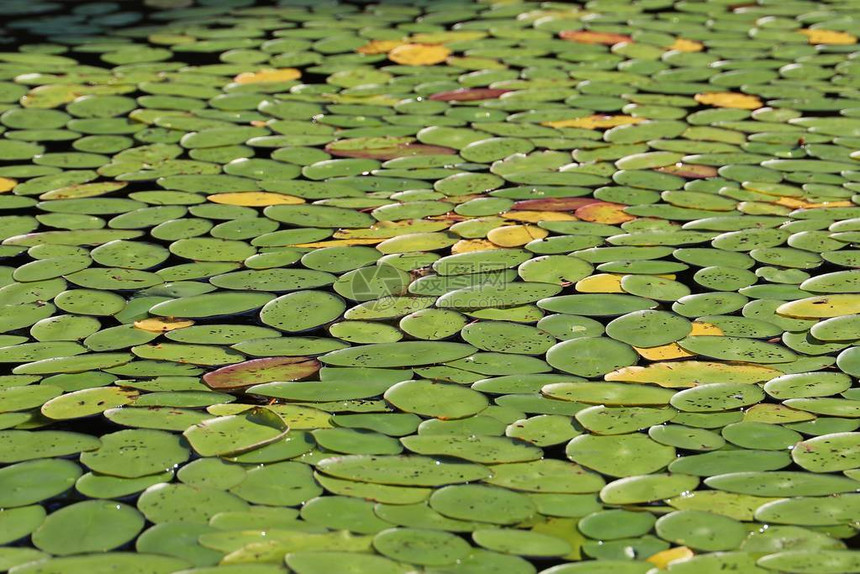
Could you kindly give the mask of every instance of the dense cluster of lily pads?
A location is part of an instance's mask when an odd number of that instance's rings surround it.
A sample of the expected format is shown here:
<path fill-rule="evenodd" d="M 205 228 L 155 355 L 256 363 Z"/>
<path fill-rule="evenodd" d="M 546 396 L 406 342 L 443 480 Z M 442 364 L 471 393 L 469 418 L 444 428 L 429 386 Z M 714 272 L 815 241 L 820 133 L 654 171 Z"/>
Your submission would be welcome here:
<path fill-rule="evenodd" d="M 278 574 L 714 574 L 840 574 L 860 571 L 860 553 L 850 550 L 860 522 L 860 348 L 860 68 L 857 5 L 849 1 L 595 0 L 586 3 L 438 0 L 365 3 L 232 0 L 153 0 L 143 3 L 2 0 L 0 8 L 7 43 L 0 53 L 0 534 L 0 571 L 15 574 Z"/>

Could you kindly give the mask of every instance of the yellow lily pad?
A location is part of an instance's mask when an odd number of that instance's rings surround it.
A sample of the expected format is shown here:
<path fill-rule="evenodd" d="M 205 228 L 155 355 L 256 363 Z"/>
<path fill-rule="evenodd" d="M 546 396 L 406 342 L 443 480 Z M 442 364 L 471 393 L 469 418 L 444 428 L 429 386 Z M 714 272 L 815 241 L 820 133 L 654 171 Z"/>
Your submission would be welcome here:
<path fill-rule="evenodd" d="M 194 321 L 189 319 L 175 319 L 163 317 L 152 317 L 140 320 L 134 322 L 134 327 L 138 329 L 150 332 L 160 333 L 167 332 L 188 327 L 194 325 Z"/>
<path fill-rule="evenodd" d="M 450 49 L 444 46 L 436 44 L 423 44 L 411 43 L 401 45 L 394 48 L 388 53 L 388 58 L 392 61 L 399 64 L 413 66 L 426 66 L 438 64 L 444 61 L 451 53 Z"/>
<path fill-rule="evenodd" d="M 692 328 L 689 334 L 691 336 L 720 336 L 724 334 L 724 331 L 717 326 L 711 323 L 694 321 L 692 324 Z"/>
<path fill-rule="evenodd" d="M 387 53 L 403 44 L 404 42 L 397 40 L 373 40 L 356 49 L 356 52 L 363 54 L 370 55 L 382 54 Z"/>
<path fill-rule="evenodd" d="M 605 129 L 632 124 L 637 124 L 645 121 L 645 118 L 623 115 L 590 115 L 592 116 L 579 117 L 566 120 L 560 120 L 544 122 L 541 124 L 543 125 L 555 128 L 571 128 L 594 129 Z"/>
<path fill-rule="evenodd" d="M 677 38 L 669 47 L 669 49 L 684 52 L 698 52 L 704 50 L 704 45 L 700 42 L 683 38 Z"/>
<path fill-rule="evenodd" d="M 502 247 L 518 247 L 526 244 L 536 239 L 542 239 L 548 236 L 549 232 L 539 227 L 531 225 L 512 225 L 493 229 L 487 234 L 487 238 L 496 245 Z"/>
<path fill-rule="evenodd" d="M 798 31 L 807 37 L 810 44 L 827 44 L 848 45 L 857 43 L 857 37 L 847 32 L 818 29 L 803 29 Z"/>
<path fill-rule="evenodd" d="M 451 253 L 455 254 L 487 250 L 500 249 L 500 247 L 490 241 L 481 239 L 474 239 L 470 240 L 460 240 L 451 246 Z"/>
<path fill-rule="evenodd" d="M 751 407 L 745 411 L 743 420 L 746 422 L 758 422 L 772 424 L 785 424 L 812 420 L 816 418 L 813 414 L 804 411 L 800 411 L 781 404 L 761 403 Z"/>
<path fill-rule="evenodd" d="M 688 388 L 709 383 L 732 383 L 753 384 L 767 381 L 781 374 L 778 370 L 764 366 L 740 363 L 724 363 L 692 360 L 690 361 L 664 362 L 655 363 L 646 367 L 632 366 L 619 369 L 605 375 L 604 380 L 644 383 L 653 383 L 670 388 Z"/>
<path fill-rule="evenodd" d="M 695 554 L 691 549 L 685 546 L 679 546 L 655 553 L 645 560 L 660 569 L 664 569 L 673 562 L 692 558 Z"/>
<path fill-rule="evenodd" d="M 797 198 L 789 197 L 783 197 L 774 202 L 778 205 L 791 208 L 792 209 L 813 209 L 829 207 L 849 207 L 855 205 L 849 201 L 817 202 L 812 202 Z"/>
<path fill-rule="evenodd" d="M 730 92 L 707 92 L 694 95 L 694 99 L 699 103 L 716 107 L 743 109 L 756 109 L 762 107 L 763 103 L 758 97 L 745 94 Z"/>
<path fill-rule="evenodd" d="M 338 247 L 362 245 L 373 245 L 383 242 L 382 237 L 377 239 L 338 239 L 325 241 L 296 244 L 293 247 L 308 248 L 315 248 Z"/>
<path fill-rule="evenodd" d="M 624 293 L 621 284 L 622 275 L 606 273 L 601 273 L 587 277 L 577 282 L 575 288 L 578 292 L 585 293 Z"/>
<path fill-rule="evenodd" d="M 220 204 L 237 206 L 256 207 L 275 205 L 291 205 L 305 203 L 303 199 L 296 197 L 277 193 L 263 192 L 229 192 L 206 196 L 209 201 Z"/>
<path fill-rule="evenodd" d="M 244 72 L 234 77 L 234 82 L 241 84 L 265 83 L 280 82 L 287 82 L 301 78 L 301 73 L 298 69 L 292 68 L 282 68 L 280 69 L 268 69 L 255 72 Z"/>
<path fill-rule="evenodd" d="M 682 358 L 688 358 L 695 355 L 683 349 L 676 343 L 669 343 L 669 344 L 653 347 L 642 348 L 640 347 L 634 347 L 634 350 L 642 357 L 650 361 L 661 361 Z"/>
<path fill-rule="evenodd" d="M 776 309 L 777 315 L 806 319 L 829 318 L 860 313 L 860 294 L 834 294 L 810 297 L 788 302 L 781 305 Z"/>
<path fill-rule="evenodd" d="M 0 193 L 4 193 L 12 190 L 16 186 L 18 182 L 13 179 L 4 177 L 0 177 Z"/>
<path fill-rule="evenodd" d="M 577 221 L 576 217 L 568 213 L 553 211 L 511 211 L 500 214 L 502 218 L 529 223 L 538 223 L 542 221 Z"/>

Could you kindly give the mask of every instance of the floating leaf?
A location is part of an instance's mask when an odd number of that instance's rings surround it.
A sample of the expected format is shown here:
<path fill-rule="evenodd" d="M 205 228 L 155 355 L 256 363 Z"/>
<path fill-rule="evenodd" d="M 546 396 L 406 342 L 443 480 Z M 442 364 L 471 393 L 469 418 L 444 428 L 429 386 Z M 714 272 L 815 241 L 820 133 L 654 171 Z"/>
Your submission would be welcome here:
<path fill-rule="evenodd" d="M 207 420 L 188 428 L 183 434 L 193 449 L 202 456 L 216 456 L 238 454 L 271 444 L 283 438 L 289 429 L 283 419 L 270 409 L 258 407 L 237 415 L 230 415 Z"/>
<path fill-rule="evenodd" d="M 144 518 L 137 510 L 130 506 L 112 501 L 98 501 L 92 500 L 77 503 L 63 508 L 51 513 L 33 534 L 33 543 L 40 549 L 60 556 L 90 552 L 105 552 L 118 547 L 135 538 L 144 526 Z"/>
<path fill-rule="evenodd" d="M 324 459 L 318 463 L 317 468 L 322 472 L 340 478 L 371 483 L 414 486 L 439 486 L 447 484 L 455 484 L 488 478 L 491 474 L 490 469 L 481 465 L 451 460 L 437 460 L 433 458 L 420 456 L 384 456 L 354 455 Z"/>
<path fill-rule="evenodd" d="M 403 44 L 395 47 L 387 53 L 390 60 L 399 64 L 414 66 L 426 66 L 440 63 L 444 61 L 451 53 L 449 49 L 442 45 L 430 44 L 416 44 Z"/>
<path fill-rule="evenodd" d="M 208 200 L 219 204 L 243 206 L 255 207 L 275 205 L 294 204 L 299 204 L 304 203 L 303 199 L 283 194 L 263 192 L 242 192 L 240 193 L 224 193 L 214 194 L 207 197 Z"/>
<path fill-rule="evenodd" d="M 622 42 L 630 42 L 633 40 L 629 35 L 586 31 L 564 31 L 559 34 L 562 39 L 574 42 L 586 44 L 601 44 L 610 46 Z"/>
<path fill-rule="evenodd" d="M 249 84 L 279 82 L 286 82 L 298 79 L 301 75 L 300 71 L 294 68 L 284 68 L 280 69 L 267 69 L 257 72 L 244 72 L 235 76 L 234 81 L 239 84 Z"/>
<path fill-rule="evenodd" d="M 857 43 L 857 37 L 847 32 L 814 28 L 812 29 L 802 29 L 798 32 L 808 37 L 809 44 L 826 44 L 845 45 Z"/>
<path fill-rule="evenodd" d="M 695 95 L 696 101 L 702 104 L 724 108 L 751 109 L 757 109 L 763 105 L 760 99 L 754 96 L 744 94 L 728 92 L 706 92 Z"/>
<path fill-rule="evenodd" d="M 259 384 L 277 381 L 292 381 L 301 379 L 311 376 L 319 370 L 321 365 L 317 360 L 305 357 L 274 357 L 255 359 L 219 368 L 204 375 L 203 380 L 211 388 L 215 390 L 231 390 L 240 389 Z"/>
<path fill-rule="evenodd" d="M 510 91 L 506 89 L 482 88 L 462 88 L 455 90 L 440 92 L 433 94 L 429 97 L 430 100 L 447 101 L 472 101 L 494 99 Z"/>
<path fill-rule="evenodd" d="M 619 126 L 636 124 L 645 121 L 644 119 L 631 116 L 625 116 L 621 115 L 617 116 L 597 115 L 581 117 L 565 120 L 557 120 L 546 122 L 543 124 L 555 128 L 572 128 L 595 129 L 605 129 Z"/>
<path fill-rule="evenodd" d="M 860 393 L 851 385 L 860 374 L 860 196 L 855 15 L 838 3 L 608 2 L 531 4 L 514 2 L 395 3 L 228 0 L 150 0 L 128 3 L 6 0 L 0 6 L 7 35 L 0 63 L 0 364 L 0 570 L 17 574 L 283 572 L 576 574 L 850 572 L 859 569 L 849 548 L 858 516 Z"/>

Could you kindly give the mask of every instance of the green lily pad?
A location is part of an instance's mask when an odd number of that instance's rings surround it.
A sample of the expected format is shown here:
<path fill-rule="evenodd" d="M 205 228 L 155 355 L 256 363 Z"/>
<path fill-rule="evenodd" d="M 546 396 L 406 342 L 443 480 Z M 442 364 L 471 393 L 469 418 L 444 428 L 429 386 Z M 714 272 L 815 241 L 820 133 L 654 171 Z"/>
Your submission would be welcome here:
<path fill-rule="evenodd" d="M 100 446 L 100 438 L 85 434 L 66 431 L 43 430 L 39 431 L 17 430 L 5 430 L 0 432 L 0 445 L 0 462 L 11 463 L 47 458 L 62 457 L 96 449 Z"/>
<path fill-rule="evenodd" d="M 447 517 L 462 520 L 504 525 L 519 523 L 531 517 L 535 512 L 535 507 L 531 501 L 526 495 L 501 488 L 477 485 L 455 485 L 445 487 L 435 492 L 431 497 L 429 503 L 432 508 Z"/>
<path fill-rule="evenodd" d="M 494 476 L 484 482 L 518 491 L 548 493 L 567 493 L 572 494 L 596 492 L 604 485 L 604 480 L 599 476 L 576 465 L 561 461 L 546 459 L 529 462 L 494 465 Z"/>
<path fill-rule="evenodd" d="M 41 525 L 45 518 L 46 512 L 42 506 L 37 505 L 5 509 L 0 514 L 0 539 L 5 544 L 19 540 L 33 532 L 37 527 Z"/>
<path fill-rule="evenodd" d="M 742 361 L 765 364 L 772 363 L 782 363 L 794 360 L 796 356 L 793 352 L 783 347 L 763 342 L 748 339 L 729 337 L 693 336 L 678 341 L 681 347 L 690 352 L 712 358 L 724 360 Z"/>
<path fill-rule="evenodd" d="M 531 326 L 499 321 L 486 321 L 469 324 L 461 330 L 461 335 L 465 341 L 482 350 L 509 353 L 536 355 L 544 353 L 556 342 L 555 338 Z"/>
<path fill-rule="evenodd" d="M 146 530 L 141 534 L 136 543 L 136 551 L 141 552 L 147 552 L 175 557 L 186 560 L 195 565 L 202 566 L 215 564 L 222 556 L 219 552 L 205 548 L 198 544 L 198 537 L 209 532 L 211 528 L 205 525 L 176 523 L 162 523 Z"/>
<path fill-rule="evenodd" d="M 849 470 L 856 468 L 860 451 L 860 433 L 845 432 L 822 435 L 798 442 L 792 450 L 792 457 L 795 463 L 806 470 L 819 473 Z"/>
<path fill-rule="evenodd" d="M 608 294 L 597 295 L 593 294 L 580 294 L 576 295 L 564 295 L 556 297 L 552 297 L 538 301 L 538 306 L 545 310 L 557 313 L 594 317 L 609 316 L 617 316 L 653 308 L 655 304 L 650 300 L 630 295 Z"/>
<path fill-rule="evenodd" d="M 743 448 L 767 450 L 784 450 L 792 447 L 801 440 L 801 434 L 778 425 L 746 421 L 728 425 L 724 427 L 721 433 L 729 442 Z"/>
<path fill-rule="evenodd" d="M 814 572 L 823 573 L 842 573 L 857 569 L 860 565 L 857 555 L 853 552 L 832 550 L 828 551 L 820 551 L 797 550 L 776 553 L 759 559 L 757 564 L 769 570 L 775 569 L 796 574 L 802 574 Z"/>
<path fill-rule="evenodd" d="M 102 387 L 104 388 L 85 389 L 62 395 L 45 403 L 41 409 L 43 415 L 54 420 L 64 420 L 80 418 L 102 413 L 107 409 L 121 406 L 132 402 L 138 396 L 138 392 L 132 389 L 123 389 L 115 387 Z"/>
<path fill-rule="evenodd" d="M 545 298 L 551 297 L 559 292 L 561 288 L 556 285 L 532 283 L 513 283 L 506 285 L 479 285 L 455 290 L 443 295 L 437 300 L 436 305 L 441 308 L 466 309 L 471 310 L 495 307 L 511 307 L 536 302 Z"/>
<path fill-rule="evenodd" d="M 690 574 L 694 572 L 707 573 L 717 572 L 730 568 L 746 571 L 757 574 L 762 574 L 768 571 L 756 566 L 756 557 L 745 552 L 718 552 L 697 555 L 688 559 L 675 561 L 669 564 L 667 570 L 675 574 Z"/>
<path fill-rule="evenodd" d="M 148 310 L 151 314 L 160 316 L 192 319 L 230 315 L 247 312 L 262 307 L 274 297 L 267 293 L 258 293 L 224 292 L 189 296 L 157 303 Z"/>
<path fill-rule="evenodd" d="M 575 415 L 577 421 L 588 430 L 596 433 L 608 435 L 620 435 L 643 429 L 672 420 L 677 414 L 677 410 L 666 407 L 608 407 L 600 405 L 576 410 Z"/>
<path fill-rule="evenodd" d="M 814 474 L 792 471 L 772 471 L 770 472 L 735 472 L 710 477 L 705 480 L 705 484 L 715 489 L 730 492 L 760 496 L 782 497 L 787 496 L 823 496 L 847 492 L 851 492 L 855 489 L 849 479 L 840 476 L 823 474 Z"/>
<path fill-rule="evenodd" d="M 732 550 L 738 548 L 747 535 L 747 530 L 739 521 L 712 513 L 693 510 L 682 510 L 665 515 L 656 521 L 655 530 L 660 537 L 666 540 L 700 550 L 709 551 Z"/>
<path fill-rule="evenodd" d="M 204 420 L 185 430 L 183 434 L 194 451 L 203 456 L 217 456 L 244 453 L 271 444 L 283 438 L 288 430 L 286 422 L 272 410 L 261 406 L 236 415 L 231 415 Z"/>
<path fill-rule="evenodd" d="M 654 474 L 634 476 L 619 479 L 606 485 L 601 491 L 600 496 L 603 501 L 609 504 L 635 504 L 658 501 L 669 498 L 694 489 L 699 485 L 699 479 L 693 476 L 678 474 L 659 474 Z"/>
<path fill-rule="evenodd" d="M 405 574 L 409 572 L 409 568 L 382 556 L 357 554 L 355 553 L 330 551 L 323 552 L 303 551 L 288 554 L 286 558 L 287 565 L 298 574 L 323 574 L 330 571 L 334 567 L 341 568 L 345 564 L 351 574 L 367 574 L 371 573 L 388 574 Z"/>
<path fill-rule="evenodd" d="M 463 437 L 440 434 L 419 435 L 401 438 L 401 443 L 410 451 L 423 455 L 454 457 L 473 462 L 488 464 L 493 463 L 501 463 L 520 462 L 538 459 L 541 455 L 542 451 L 538 448 L 523 442 L 505 437 L 500 437 L 477 435 Z"/>
<path fill-rule="evenodd" d="M 778 524 L 786 524 L 812 526 L 824 526 L 849 523 L 851 514 L 856 511 L 857 499 L 856 494 L 845 494 L 826 497 L 798 497 L 772 501 L 757 507 L 754 518 Z"/>
<path fill-rule="evenodd" d="M 105 552 L 116 548 L 135 538 L 144 527 L 144 518 L 137 510 L 130 506 L 110 501 L 98 501 L 92 500 L 77 503 L 58 510 L 50 514 L 32 536 L 34 545 L 44 551 L 61 556 L 86 552 Z"/>
<path fill-rule="evenodd" d="M 673 391 L 656 387 L 643 385 L 632 385 L 624 383 L 596 382 L 572 382 L 568 383 L 552 383 L 541 388 L 541 394 L 553 398 L 589 404 L 600 404 L 611 406 L 666 405 L 674 395 Z"/>
<path fill-rule="evenodd" d="M 262 466 L 249 470 L 244 479 L 238 484 L 229 489 L 229 492 L 251 503 L 276 506 L 294 506 L 307 501 L 321 493 L 321 489 L 314 480 L 311 470 L 306 466 L 293 462 L 281 462 Z"/>
<path fill-rule="evenodd" d="M 335 366 L 362 367 L 381 367 L 385 368 L 424 365 L 450 361 L 462 358 L 474 353 L 476 349 L 472 346 L 458 343 L 409 341 L 408 342 L 384 343 L 334 351 L 320 357 L 321 362 Z"/>
<path fill-rule="evenodd" d="M 664 468 L 675 459 L 676 453 L 674 447 L 661 444 L 642 434 L 633 433 L 606 436 L 592 435 L 582 435 L 574 438 L 566 446 L 566 456 L 576 463 L 610 476 L 621 477 L 650 474 Z M 613 452 L 613 457 L 606 457 L 605 452 Z"/>
<path fill-rule="evenodd" d="M 691 331 L 691 323 L 684 318 L 664 311 L 645 310 L 626 314 L 611 321 L 606 327 L 608 336 L 616 340 L 638 347 L 651 347 L 663 345 L 683 339 Z"/>
<path fill-rule="evenodd" d="M 23 462 L 0 469 L 0 484 L 4 485 L 3 495 L 0 499 L 0 503 L 6 509 L 27 506 L 59 495 L 71 488 L 82 473 L 79 467 L 73 462 L 61 459 L 43 459 Z"/>
<path fill-rule="evenodd" d="M 572 547 L 566 540 L 538 532 L 512 529 L 481 529 L 476 531 L 471 535 L 475 543 L 487 549 L 510 554 L 516 554 L 529 557 L 554 557 L 563 556 L 570 553 Z"/>
<path fill-rule="evenodd" d="M 209 519 L 221 512 L 243 511 L 248 508 L 247 503 L 240 498 L 230 493 L 220 490 L 202 487 L 194 487 L 182 484 L 169 484 L 161 483 L 149 487 L 138 499 L 138 508 L 149 521 L 154 523 L 173 522 L 207 523 Z"/>
<path fill-rule="evenodd" d="M 302 291 L 283 296 L 268 302 L 260 312 L 260 320 L 265 324 L 287 332 L 299 332 L 309 330 L 330 322 L 339 317 L 346 307 L 341 299 L 334 295 L 319 291 Z"/>
<path fill-rule="evenodd" d="M 686 389 L 674 395 L 670 402 L 675 408 L 687 412 L 703 412 L 724 411 L 759 403 L 764 397 L 764 393 L 759 387 L 752 385 L 725 383 L 715 383 Z"/>
<path fill-rule="evenodd" d="M 189 449 L 175 435 L 159 430 L 124 430 L 102 436 L 101 446 L 95 450 L 82 453 L 81 462 L 95 472 L 125 478 L 136 478 L 164 472 L 186 461 L 189 456 Z"/>
<path fill-rule="evenodd" d="M 321 472 L 342 479 L 379 484 L 387 484 L 405 486 L 438 486 L 463 483 L 490 477 L 492 472 L 484 465 L 450 460 L 438 460 L 430 457 L 418 456 L 390 456 L 352 455 L 323 459 L 315 466 Z"/>
<path fill-rule="evenodd" d="M 606 374 L 617 369 L 635 364 L 638 358 L 634 350 L 626 344 L 604 337 L 584 337 L 558 343 L 547 352 L 547 361 L 554 367 L 565 372 L 585 377 L 594 377 Z"/>
<path fill-rule="evenodd" d="M 173 477 L 173 471 L 167 471 L 158 474 L 148 475 L 138 478 L 125 478 L 87 473 L 81 476 L 75 484 L 76 490 L 83 495 L 95 499 L 116 499 L 139 493 L 153 485 L 170 481 Z"/>
<path fill-rule="evenodd" d="M 20 564 L 17 569 L 25 574 L 62 574 L 78 572 L 91 572 L 106 571 L 111 568 L 120 567 L 129 572 L 137 572 L 151 574 L 170 574 L 178 569 L 187 567 L 189 563 L 181 559 L 153 554 L 118 552 L 105 552 L 105 553 L 58 557 L 41 560 L 39 559 L 49 555 L 41 554 L 36 556 L 30 555 L 25 562 Z"/>
<path fill-rule="evenodd" d="M 440 531 L 405 528 L 395 528 L 381 532 L 374 537 L 373 546 L 380 554 L 397 561 L 430 566 L 443 566 L 455 563 L 466 556 L 470 550 L 470 545 L 454 534 Z"/>
<path fill-rule="evenodd" d="M 398 383 L 387 390 L 384 395 L 385 400 L 403 411 L 425 416 L 430 416 L 448 419 L 462 418 L 474 415 L 485 409 L 488 405 L 488 401 L 484 395 L 476 391 L 459 386 L 428 381 L 417 380 Z"/>
<path fill-rule="evenodd" d="M 718 433 L 705 429 L 685 426 L 679 424 L 656 425 L 649 429 L 648 433 L 651 438 L 663 444 L 691 451 L 710 451 L 720 448 L 725 445 L 725 440 Z"/>

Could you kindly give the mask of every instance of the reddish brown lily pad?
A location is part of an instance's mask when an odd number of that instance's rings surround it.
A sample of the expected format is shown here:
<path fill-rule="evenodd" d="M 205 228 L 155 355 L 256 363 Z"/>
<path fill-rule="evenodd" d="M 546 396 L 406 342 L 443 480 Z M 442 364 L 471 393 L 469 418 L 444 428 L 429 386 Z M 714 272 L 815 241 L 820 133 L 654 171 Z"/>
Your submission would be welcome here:
<path fill-rule="evenodd" d="M 255 359 L 226 366 L 205 374 L 203 378 L 206 385 L 215 390 L 227 390 L 240 389 L 259 384 L 271 382 L 285 382 L 303 379 L 317 372 L 321 367 L 321 363 L 313 358 L 303 357 L 275 357 Z"/>
<path fill-rule="evenodd" d="M 607 202 L 595 202 L 579 208 L 575 212 L 575 216 L 582 220 L 613 225 L 623 223 L 637 218 L 628 214 L 623 211 L 626 205 Z"/>
<path fill-rule="evenodd" d="M 559 35 L 562 39 L 579 43 L 590 44 L 595 44 L 612 45 L 623 42 L 632 42 L 632 37 L 624 34 L 609 33 L 574 30 L 572 31 L 562 31 Z"/>
<path fill-rule="evenodd" d="M 439 92 L 429 96 L 429 100 L 448 101 L 475 101 L 480 100 L 495 99 L 510 91 L 506 89 L 482 88 L 464 88 L 455 90 Z"/>
<path fill-rule="evenodd" d="M 679 163 L 677 164 L 656 168 L 656 171 L 678 176 L 689 179 L 704 179 L 718 176 L 717 168 L 712 166 Z"/>
<path fill-rule="evenodd" d="M 574 211 L 589 204 L 598 203 L 603 203 L 599 200 L 586 197 L 555 197 L 551 198 L 547 198 L 517 201 L 511 208 L 512 210 L 533 211 Z"/>
<path fill-rule="evenodd" d="M 327 144 L 324 149 L 334 156 L 343 157 L 387 160 L 410 156 L 421 155 L 454 154 L 455 150 L 441 146 L 423 144 L 415 142 L 414 138 L 408 137 L 363 137 L 340 140 Z"/>

